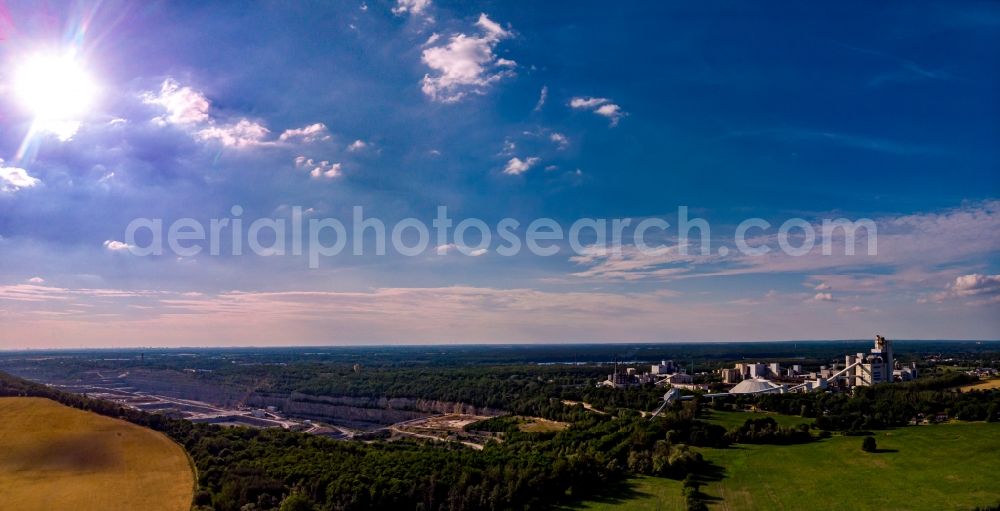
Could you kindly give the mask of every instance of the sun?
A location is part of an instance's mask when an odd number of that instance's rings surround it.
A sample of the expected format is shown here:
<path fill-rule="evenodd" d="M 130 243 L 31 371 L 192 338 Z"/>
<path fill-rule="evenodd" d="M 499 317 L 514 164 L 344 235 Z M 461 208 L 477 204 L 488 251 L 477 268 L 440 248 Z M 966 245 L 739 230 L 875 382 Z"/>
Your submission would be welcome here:
<path fill-rule="evenodd" d="M 19 102 L 39 120 L 46 121 L 70 121 L 80 119 L 92 106 L 97 94 L 97 86 L 78 59 L 71 53 L 62 54 L 37 54 L 25 59 L 15 72 L 13 86 L 13 90 Z"/>

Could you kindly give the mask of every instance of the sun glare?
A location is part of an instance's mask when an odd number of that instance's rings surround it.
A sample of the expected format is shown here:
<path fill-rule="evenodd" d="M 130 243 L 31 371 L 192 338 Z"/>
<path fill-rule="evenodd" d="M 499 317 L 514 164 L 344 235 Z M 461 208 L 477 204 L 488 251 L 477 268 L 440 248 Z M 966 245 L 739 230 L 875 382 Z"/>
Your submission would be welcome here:
<path fill-rule="evenodd" d="M 33 56 L 24 61 L 15 74 L 14 91 L 22 105 L 33 113 L 36 119 L 57 121 L 62 120 L 76 120 L 83 116 L 95 101 L 97 86 L 77 59 L 70 55 L 41 54 Z"/>

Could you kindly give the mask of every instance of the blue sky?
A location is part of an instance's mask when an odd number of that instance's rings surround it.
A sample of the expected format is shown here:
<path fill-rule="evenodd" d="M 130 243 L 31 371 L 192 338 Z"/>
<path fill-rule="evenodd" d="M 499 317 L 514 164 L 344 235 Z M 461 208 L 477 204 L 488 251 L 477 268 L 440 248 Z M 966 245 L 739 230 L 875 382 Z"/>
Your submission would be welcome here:
<path fill-rule="evenodd" d="M 230 5 L 195 2 L 8 2 L 0 11 L 0 348 L 75 346 L 832 339 L 869 338 L 1000 338 L 1000 172 L 998 158 L 1000 7 L 990 2 L 789 5 L 728 2 L 459 2 L 408 0 L 377 2 L 266 2 Z M 123 246 L 125 226 L 136 217 L 221 219 L 238 203 L 249 217 L 284 217 L 296 205 L 319 217 L 346 218 L 355 204 L 389 223 L 412 216 L 430 222 L 441 204 L 457 219 L 552 218 L 566 225 L 579 218 L 675 218 L 679 205 L 711 223 L 713 240 L 724 246 L 741 220 L 758 216 L 778 225 L 787 218 L 872 218 L 878 226 L 878 255 L 692 259 L 670 251 L 650 256 L 628 251 L 617 257 L 562 252 L 552 257 L 428 253 L 417 257 L 339 255 L 310 270 L 302 257 L 136 257 Z M 16 73 L 39 54 L 70 52 L 96 84 L 96 100 L 68 124 L 47 125 L 25 104 Z"/>

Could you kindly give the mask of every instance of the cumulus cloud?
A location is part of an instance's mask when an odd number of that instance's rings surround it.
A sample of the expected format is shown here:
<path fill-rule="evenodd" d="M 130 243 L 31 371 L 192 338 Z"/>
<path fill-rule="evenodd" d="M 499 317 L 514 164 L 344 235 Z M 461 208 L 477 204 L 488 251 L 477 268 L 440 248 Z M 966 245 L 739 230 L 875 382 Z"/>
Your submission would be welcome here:
<path fill-rule="evenodd" d="M 622 108 L 607 98 L 595 97 L 573 97 L 570 102 L 570 108 L 590 111 L 598 115 L 608 118 L 611 126 L 614 127 L 619 123 L 620 119 L 628 115 Z"/>
<path fill-rule="evenodd" d="M 357 152 L 366 149 L 370 144 L 360 139 L 358 139 L 353 142 L 347 146 L 347 150 L 351 152 Z"/>
<path fill-rule="evenodd" d="M 832 294 L 828 292 L 820 292 L 815 294 L 812 298 L 813 301 L 834 301 L 834 298 Z"/>
<path fill-rule="evenodd" d="M 18 167 L 6 166 L 3 159 L 0 159 L 0 191 L 5 192 L 13 192 L 23 188 L 30 188 L 40 184 L 40 180 L 28 174 L 26 170 Z"/>
<path fill-rule="evenodd" d="M 131 247 L 126 243 L 115 240 L 107 240 L 103 242 L 104 248 L 110 251 L 114 252 L 118 252 L 127 250 Z"/>
<path fill-rule="evenodd" d="M 45 282 L 45 279 L 37 276 L 28 279 L 28 282 L 34 284 L 41 284 Z"/>
<path fill-rule="evenodd" d="M 431 4 L 431 0 L 397 0 L 397 5 L 392 8 L 392 12 L 397 16 L 409 13 L 413 15 L 421 15 L 425 13 L 427 9 Z"/>
<path fill-rule="evenodd" d="M 946 290 L 932 295 L 928 301 L 925 297 L 924 302 L 930 301 L 939 303 L 952 299 L 969 299 L 968 303 L 975 305 L 1000 303 L 1000 275 L 986 275 L 977 273 L 961 275 L 955 278 L 948 286 Z"/>
<path fill-rule="evenodd" d="M 340 176 L 342 172 L 342 163 L 332 163 L 326 160 L 318 161 L 302 156 L 298 156 L 295 160 L 296 167 L 302 169 L 307 170 L 312 178 L 317 179 L 323 178 L 330 179 Z"/>
<path fill-rule="evenodd" d="M 238 148 L 270 144 L 266 139 L 270 132 L 265 126 L 258 122 L 243 118 L 234 123 L 222 125 L 213 125 L 198 131 L 197 138 L 207 141 L 216 141 L 225 146 Z"/>
<path fill-rule="evenodd" d="M 315 123 L 301 128 L 291 129 L 287 129 L 279 135 L 279 141 L 286 142 L 290 142 L 295 141 L 305 143 L 330 140 L 331 136 L 325 123 Z"/>
<path fill-rule="evenodd" d="M 329 140 L 331 136 L 325 124 L 315 123 L 299 128 L 286 129 L 275 139 L 271 137 L 271 132 L 263 122 L 236 116 L 220 118 L 212 113 L 211 103 L 203 93 L 188 86 L 181 86 L 175 79 L 167 78 L 162 84 L 159 92 L 147 91 L 141 96 L 144 103 L 159 106 L 164 110 L 164 114 L 153 118 L 152 122 L 159 125 L 173 125 L 181 127 L 195 138 L 201 141 L 219 143 L 226 147 L 239 148 L 274 146 L 285 144 L 300 144 Z"/>
<path fill-rule="evenodd" d="M 500 41 L 511 36 L 510 32 L 488 18 L 486 14 L 481 14 L 475 26 L 481 31 L 477 36 L 461 33 L 451 36 L 445 44 L 426 48 L 422 53 L 422 62 L 433 71 L 425 75 L 422 81 L 422 91 L 432 100 L 447 103 L 457 102 L 470 94 L 484 94 L 489 86 L 512 74 L 516 65 L 514 61 L 498 57 L 494 51 Z"/>
<path fill-rule="evenodd" d="M 952 285 L 952 289 L 960 296 L 972 296 L 986 294 L 996 294 L 1000 293 L 1000 275 L 967 274 L 957 277 L 955 281 Z"/>
<path fill-rule="evenodd" d="M 513 175 L 519 175 L 527 171 L 537 164 L 541 159 L 537 157 L 528 157 L 523 160 L 517 157 L 512 157 L 507 163 L 503 171 L 504 174 Z"/>
<path fill-rule="evenodd" d="M 172 78 L 168 78 L 162 83 L 159 93 L 147 92 L 142 94 L 142 100 L 148 104 L 160 105 L 166 112 L 164 115 L 154 118 L 154 122 L 180 124 L 194 124 L 206 122 L 209 118 L 210 103 L 204 94 L 188 86 L 182 86 Z"/>

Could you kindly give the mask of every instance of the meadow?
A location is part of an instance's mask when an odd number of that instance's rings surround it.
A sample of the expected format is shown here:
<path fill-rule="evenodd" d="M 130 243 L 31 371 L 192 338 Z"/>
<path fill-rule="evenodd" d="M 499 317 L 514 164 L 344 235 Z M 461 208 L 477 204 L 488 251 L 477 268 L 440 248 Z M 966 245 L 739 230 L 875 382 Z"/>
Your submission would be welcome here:
<path fill-rule="evenodd" d="M 766 418 L 773 418 L 781 427 L 794 427 L 800 424 L 811 424 L 814 419 L 792 415 L 787 415 L 775 413 L 761 412 L 731 411 L 721 411 L 709 409 L 699 412 L 699 418 L 715 424 L 719 424 L 727 429 L 732 429 L 743 425 L 746 420 Z"/>
<path fill-rule="evenodd" d="M 702 488 L 711 510 L 740 511 L 762 509 L 787 510 L 798 509 L 823 510 L 971 510 L 975 507 L 1000 504 L 1000 487 L 995 476 L 1000 470 L 1000 424 L 974 423 L 950 423 L 875 431 L 879 452 L 866 454 L 861 449 L 862 436 L 837 436 L 807 444 L 781 446 L 767 445 L 737 445 L 728 449 L 701 449 L 702 454 L 718 468 L 719 478 L 709 481 Z M 680 482 L 667 479 L 644 477 L 631 480 L 630 486 L 617 497 L 585 502 L 578 509 L 610 510 L 683 509 Z M 794 425 L 801 418 L 784 416 L 780 422 Z"/>
<path fill-rule="evenodd" d="M 184 511 L 190 509 L 193 495 L 194 476 L 184 449 L 162 434 L 127 422 L 68 407 L 47 399 L 40 398 L 2 397 L 0 401 L 0 509 L 16 509 L 20 511 L 71 509 L 75 511 L 102 511 L 120 509 L 141 509 L 145 511 Z"/>

